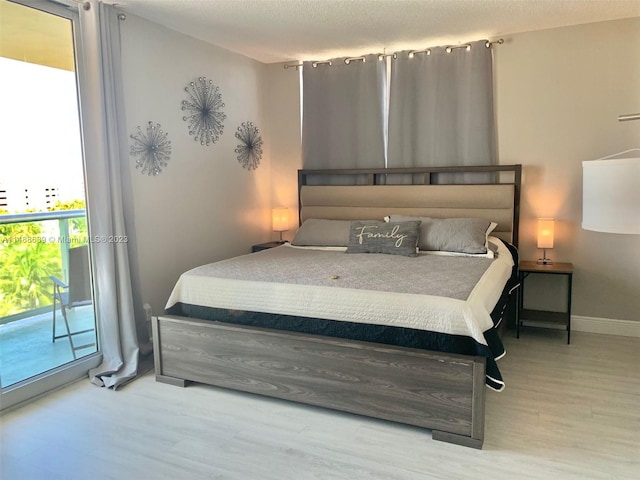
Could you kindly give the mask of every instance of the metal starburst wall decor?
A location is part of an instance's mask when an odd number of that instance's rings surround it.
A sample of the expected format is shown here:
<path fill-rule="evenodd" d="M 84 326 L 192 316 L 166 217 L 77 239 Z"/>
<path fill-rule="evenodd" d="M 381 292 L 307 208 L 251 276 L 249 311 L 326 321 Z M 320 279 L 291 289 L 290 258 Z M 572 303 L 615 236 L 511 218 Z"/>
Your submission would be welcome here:
<path fill-rule="evenodd" d="M 252 122 L 243 122 L 236 132 L 235 137 L 241 142 L 235 149 L 235 151 L 238 155 L 237 160 L 243 167 L 249 170 L 257 169 L 263 153 L 262 148 L 263 142 L 258 129 Z"/>
<path fill-rule="evenodd" d="M 182 119 L 188 122 L 189 134 L 193 136 L 195 141 L 199 141 L 203 145 L 209 145 L 216 142 L 222 134 L 224 126 L 223 123 L 227 115 L 220 110 L 226 105 L 222 102 L 222 97 L 218 87 L 204 77 L 200 77 L 195 81 L 191 81 L 185 89 L 188 98 L 182 101 L 182 110 L 188 113 Z"/>
<path fill-rule="evenodd" d="M 153 176 L 160 174 L 165 166 L 166 167 L 171 155 L 171 143 L 168 139 L 168 134 L 162 130 L 160 124 L 155 124 L 149 120 L 145 132 L 139 125 L 136 133 L 129 136 L 133 139 L 133 144 L 130 148 L 130 155 L 137 157 L 136 162 L 136 169 L 141 169 L 141 173 L 146 175 Z"/>

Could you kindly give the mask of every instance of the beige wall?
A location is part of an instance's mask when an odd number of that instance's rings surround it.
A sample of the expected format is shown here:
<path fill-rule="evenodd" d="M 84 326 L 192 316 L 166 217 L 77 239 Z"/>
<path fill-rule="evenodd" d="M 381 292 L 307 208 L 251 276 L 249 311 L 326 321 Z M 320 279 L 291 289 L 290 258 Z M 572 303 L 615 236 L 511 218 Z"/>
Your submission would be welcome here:
<path fill-rule="evenodd" d="M 512 35 L 495 52 L 496 109 L 500 163 L 522 163 L 524 167 L 520 250 L 522 259 L 536 259 L 540 254 L 535 245 L 536 218 L 551 217 L 556 219 L 556 248 L 549 252 L 552 259 L 574 263 L 573 314 L 581 316 L 640 321 L 640 235 L 619 235 L 581 230 L 582 161 L 594 159 L 640 146 L 640 121 L 618 122 L 617 115 L 640 112 L 640 18 L 636 18 Z M 542 276 L 527 279 L 528 304 L 561 309 L 564 289 L 559 278 Z"/>
<path fill-rule="evenodd" d="M 298 225 L 297 170 L 301 168 L 300 115 L 299 72 L 294 69 L 284 69 L 282 64 L 268 64 L 266 68 L 264 96 L 265 115 L 268 119 L 267 126 L 267 135 L 269 139 L 270 155 L 273 159 L 271 170 L 271 197 L 273 206 L 280 206 L 289 208 L 291 217 L 290 230 L 283 233 L 283 239 L 292 239 Z M 272 232 L 272 239 L 276 240 L 279 236 Z"/>
<path fill-rule="evenodd" d="M 150 120 L 161 124 L 171 140 L 172 151 L 170 163 L 161 174 L 155 177 L 144 176 L 134 168 L 134 158 L 128 159 L 132 177 L 136 230 L 143 301 L 150 303 L 155 314 L 162 311 L 173 286 L 182 272 L 199 265 L 249 252 L 251 245 L 269 240 L 271 223 L 270 152 L 266 131 L 267 121 L 262 108 L 265 65 L 247 58 L 210 45 L 127 13 L 127 19 L 122 24 L 122 47 L 127 124 L 127 132 L 132 135 L 138 125 L 143 126 Z M 182 120 L 181 102 L 185 97 L 184 87 L 197 76 L 205 76 L 220 87 L 227 117 L 224 123 L 224 131 L 218 143 L 203 147 L 188 134 L 187 123 Z M 244 121 L 253 121 L 259 129 L 265 142 L 264 154 L 259 169 L 252 171 L 245 170 L 237 161 L 235 131 Z"/>

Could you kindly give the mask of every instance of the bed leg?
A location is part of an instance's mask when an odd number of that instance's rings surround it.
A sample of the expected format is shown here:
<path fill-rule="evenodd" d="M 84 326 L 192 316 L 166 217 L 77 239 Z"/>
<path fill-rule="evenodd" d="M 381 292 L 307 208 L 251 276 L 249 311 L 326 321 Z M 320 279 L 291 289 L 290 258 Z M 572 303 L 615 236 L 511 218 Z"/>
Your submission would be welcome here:
<path fill-rule="evenodd" d="M 172 377 L 164 375 L 156 375 L 156 381 L 159 382 L 168 384 L 180 387 L 186 387 L 190 382 L 186 380 L 174 377 Z"/>
<path fill-rule="evenodd" d="M 168 376 L 163 374 L 161 349 L 162 347 L 160 340 L 160 335 L 159 316 L 151 316 L 152 329 L 152 333 L 154 360 L 154 364 L 156 376 L 156 381 L 159 382 L 181 387 L 186 387 L 190 382 L 180 378 Z"/>
<path fill-rule="evenodd" d="M 478 439 L 462 435 L 434 430 L 433 429 L 432 434 L 433 440 L 441 441 L 454 444 L 478 449 L 482 449 L 483 443 L 483 439 Z"/>
<path fill-rule="evenodd" d="M 484 438 L 485 410 L 485 394 L 486 390 L 485 383 L 486 359 L 482 357 L 477 357 L 473 365 L 473 383 L 471 429 L 469 436 L 435 430 L 432 431 L 432 439 L 478 449 L 482 449 Z"/>

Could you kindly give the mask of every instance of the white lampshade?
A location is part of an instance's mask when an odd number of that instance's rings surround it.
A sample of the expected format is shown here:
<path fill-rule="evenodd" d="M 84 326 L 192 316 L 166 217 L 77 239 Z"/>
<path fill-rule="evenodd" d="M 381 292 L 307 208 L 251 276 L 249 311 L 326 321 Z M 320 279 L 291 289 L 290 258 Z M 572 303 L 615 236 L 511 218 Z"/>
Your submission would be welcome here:
<path fill-rule="evenodd" d="M 554 219 L 550 218 L 542 218 L 538 220 L 537 245 L 538 248 L 543 249 L 549 249 L 553 248 L 554 244 Z"/>
<path fill-rule="evenodd" d="M 289 209 L 282 207 L 272 208 L 272 230 L 277 232 L 281 232 L 289 230 Z"/>
<path fill-rule="evenodd" d="M 593 231 L 624 234 L 640 234 L 640 158 L 614 159 L 583 161 L 583 213 L 582 228 Z"/>

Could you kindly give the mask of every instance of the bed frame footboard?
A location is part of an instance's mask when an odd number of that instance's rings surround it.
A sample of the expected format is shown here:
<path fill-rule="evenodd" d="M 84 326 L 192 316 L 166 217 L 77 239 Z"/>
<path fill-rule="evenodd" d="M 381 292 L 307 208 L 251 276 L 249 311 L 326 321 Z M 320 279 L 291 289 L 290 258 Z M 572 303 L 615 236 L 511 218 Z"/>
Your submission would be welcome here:
<path fill-rule="evenodd" d="M 152 319 L 156 380 L 184 387 L 190 381 L 323 407 L 431 429 L 434 439 L 481 449 L 484 437 L 485 359 L 377 344 L 236 325 L 174 316 L 159 316 Z"/>

